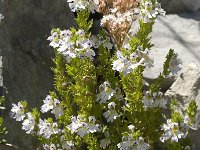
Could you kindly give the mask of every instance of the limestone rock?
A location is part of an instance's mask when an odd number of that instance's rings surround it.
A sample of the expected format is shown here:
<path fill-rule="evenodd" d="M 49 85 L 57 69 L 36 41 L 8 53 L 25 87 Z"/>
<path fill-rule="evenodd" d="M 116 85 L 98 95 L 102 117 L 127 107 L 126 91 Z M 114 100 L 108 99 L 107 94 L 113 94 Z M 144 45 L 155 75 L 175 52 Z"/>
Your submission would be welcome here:
<path fill-rule="evenodd" d="M 52 28 L 56 28 L 67 29 L 75 24 L 74 18 L 72 13 L 68 7 L 66 0 L 17 0 L 5 0 L 0 2 L 0 13 L 3 13 L 4 17 L 0 26 L 0 55 L 2 55 L 3 67 L 3 84 L 5 88 L 4 93 L 6 101 L 6 111 L 3 112 L 5 124 L 9 132 L 7 138 L 9 143 L 13 144 L 19 147 L 20 150 L 35 150 L 37 147 L 34 140 L 30 140 L 30 136 L 25 133 L 21 128 L 21 123 L 9 118 L 9 113 L 12 103 L 16 103 L 21 100 L 27 100 L 30 108 L 42 106 L 42 101 L 53 87 L 53 76 L 50 67 L 52 67 L 53 49 L 49 47 L 49 43 L 46 39 L 50 34 Z M 0 146 L 0 149 L 7 150 L 7 148 Z"/>
<path fill-rule="evenodd" d="M 192 100 L 196 100 L 197 103 L 200 109 L 200 100 L 197 99 L 197 97 L 200 93 L 200 68 L 199 68 L 195 66 L 191 66 L 184 70 L 186 71 L 180 75 L 170 88 L 165 94 L 171 96 L 175 98 L 180 102 L 183 107 L 187 105 Z"/>
<path fill-rule="evenodd" d="M 162 6 L 167 12 L 168 13 L 178 13 L 188 11 L 198 11 L 196 10 L 200 9 L 200 1 L 198 0 L 158 0 L 162 5 Z"/>
<path fill-rule="evenodd" d="M 168 52 L 171 47 L 177 53 L 182 62 L 182 63 L 181 67 L 184 68 L 180 70 L 179 74 L 181 74 L 183 69 L 189 65 L 191 63 L 195 64 L 196 66 L 200 67 L 200 35 L 199 26 L 200 20 L 199 15 L 200 17 L 200 10 L 195 12 L 176 14 L 172 14 L 168 15 L 165 17 L 160 17 L 157 19 L 153 28 L 153 31 L 151 35 L 152 37 L 152 42 L 154 45 L 151 50 L 150 53 L 150 57 L 154 58 L 154 67 L 145 70 L 144 75 L 145 78 L 149 80 L 146 80 L 151 82 L 151 81 L 157 77 L 162 70 L 163 64 L 165 60 L 165 58 Z M 168 81 L 170 81 L 163 84 L 163 88 L 166 89 L 173 83 L 176 78 L 177 77 L 174 78 L 171 76 Z"/>

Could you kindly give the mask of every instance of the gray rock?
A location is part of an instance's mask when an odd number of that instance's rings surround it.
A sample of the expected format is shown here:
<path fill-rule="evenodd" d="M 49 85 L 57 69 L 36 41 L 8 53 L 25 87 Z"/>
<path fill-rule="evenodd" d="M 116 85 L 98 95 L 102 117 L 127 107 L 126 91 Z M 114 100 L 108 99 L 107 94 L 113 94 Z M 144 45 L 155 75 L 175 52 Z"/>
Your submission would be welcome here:
<path fill-rule="evenodd" d="M 196 10 L 200 9 L 200 1 L 198 0 L 158 0 L 162 5 L 162 6 L 167 12 L 168 13 L 178 13 L 188 11 L 198 11 Z"/>
<path fill-rule="evenodd" d="M 187 68 L 183 70 L 185 70 L 177 79 L 170 88 L 165 94 L 167 95 L 165 96 L 170 96 L 175 98 L 181 103 L 182 107 L 184 107 L 188 105 L 191 100 L 196 100 L 197 103 L 200 109 L 200 100 L 197 99 L 197 97 L 200 93 L 200 68 L 199 68 L 194 65 L 195 66 L 190 66 Z"/>
<path fill-rule="evenodd" d="M 21 128 L 21 122 L 17 122 L 9 118 L 9 113 L 12 103 L 16 103 L 21 100 L 27 100 L 30 108 L 42 106 L 42 101 L 53 87 L 53 76 L 50 67 L 53 67 L 52 59 L 54 55 L 53 49 L 48 46 L 49 42 L 46 40 L 50 33 L 52 28 L 56 28 L 67 29 L 76 24 L 73 19 L 73 15 L 67 5 L 65 0 L 16 0 L 5 0 L 0 2 L 0 13 L 2 12 L 5 17 L 0 26 L 0 55 L 2 55 L 3 67 L 3 84 L 5 88 L 4 92 L 6 100 L 6 111 L 3 112 L 5 124 L 9 132 L 7 138 L 9 143 L 13 144 L 19 147 L 20 150 L 35 150 L 38 146 L 35 139 L 31 139 Z M 0 149 L 6 150 L 12 148 L 0 147 Z"/>
<path fill-rule="evenodd" d="M 167 15 L 166 17 L 159 17 L 156 22 L 153 28 L 153 31 L 151 35 L 152 37 L 152 43 L 156 45 L 151 49 L 150 56 L 155 59 L 154 60 L 154 67 L 149 69 L 145 70 L 144 74 L 145 78 L 149 81 L 151 81 L 157 77 L 162 70 L 166 55 L 171 47 L 177 53 L 182 62 L 182 67 L 183 69 L 189 65 L 191 63 L 195 64 L 196 66 L 200 67 L 200 15 L 200 11 L 190 13 L 174 14 Z M 169 76 L 169 82 L 164 83 L 163 87 L 166 89 L 173 83 L 175 78 L 173 78 Z M 182 68 L 179 73 L 180 75 L 182 72 Z"/>
<path fill-rule="evenodd" d="M 180 102 L 182 110 L 183 108 L 184 110 L 187 105 L 188 107 L 188 105 L 191 100 L 195 100 L 197 104 L 199 109 L 200 109 L 200 68 L 199 68 L 194 65 L 195 66 L 190 66 L 187 68 L 183 70 L 185 70 L 184 73 L 182 73 L 165 94 L 166 96 L 175 98 Z M 200 130 L 196 130 L 198 131 L 192 131 L 190 135 L 192 142 L 193 146 L 192 144 L 194 150 L 199 150 L 200 148 L 200 144 L 199 140 L 200 134 Z"/>

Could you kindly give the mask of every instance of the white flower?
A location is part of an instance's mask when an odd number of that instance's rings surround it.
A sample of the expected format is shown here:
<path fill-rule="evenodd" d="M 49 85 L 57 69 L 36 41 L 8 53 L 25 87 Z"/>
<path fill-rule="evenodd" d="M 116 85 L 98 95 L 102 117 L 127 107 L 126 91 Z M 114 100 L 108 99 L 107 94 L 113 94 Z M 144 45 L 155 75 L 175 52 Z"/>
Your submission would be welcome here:
<path fill-rule="evenodd" d="M 73 117 L 72 115 L 71 120 L 72 123 L 66 127 L 73 133 L 77 131 L 77 130 L 81 125 L 81 120 L 79 118 L 81 117 L 77 117 L 77 119 L 74 115 Z"/>
<path fill-rule="evenodd" d="M 70 6 L 71 11 L 75 12 L 79 10 L 83 10 L 87 8 L 93 13 L 95 13 L 96 8 L 97 9 L 93 1 L 94 0 L 88 0 L 90 1 L 86 0 L 70 0 L 66 1 L 69 3 L 69 8 Z"/>
<path fill-rule="evenodd" d="M 57 118 L 63 115 L 63 110 L 61 106 L 60 105 L 60 101 L 56 99 L 54 99 L 54 103 L 53 108 L 51 112 L 52 113 L 55 115 L 56 119 L 59 119 Z"/>
<path fill-rule="evenodd" d="M 132 148 L 130 147 L 134 147 L 132 145 L 136 143 L 133 143 L 134 141 L 127 140 L 129 141 L 124 141 L 120 143 L 117 144 L 117 147 L 121 150 L 128 150 Z"/>
<path fill-rule="evenodd" d="M 54 102 L 50 95 L 46 95 L 48 96 L 44 99 L 46 100 L 43 100 L 44 103 L 41 107 L 41 112 L 43 113 L 47 112 L 52 109 L 53 109 L 53 106 Z"/>
<path fill-rule="evenodd" d="M 161 141 L 164 142 L 167 140 L 170 140 L 172 142 L 178 142 L 178 139 L 186 137 L 184 133 L 181 131 L 180 131 L 178 123 L 170 121 L 172 120 L 170 119 L 168 119 L 167 122 L 167 124 L 163 124 L 162 127 L 161 131 L 162 129 L 164 132 L 162 136 L 160 138 Z"/>
<path fill-rule="evenodd" d="M 27 134 L 31 134 L 33 132 L 35 125 L 35 120 L 31 113 L 29 112 L 25 115 L 27 115 L 27 119 L 24 120 L 22 124 L 22 129 L 26 131 Z"/>
<path fill-rule="evenodd" d="M 146 150 L 150 149 L 150 145 L 149 144 L 144 142 L 144 138 L 140 137 L 138 139 L 132 138 L 134 137 L 133 134 L 130 134 L 126 137 L 122 137 L 122 142 L 118 144 L 117 143 L 117 147 L 121 150 Z"/>
<path fill-rule="evenodd" d="M 63 112 L 62 107 L 59 100 L 58 100 L 54 98 L 53 100 L 49 94 L 45 99 L 44 101 L 43 99 L 44 104 L 41 106 L 41 112 L 44 113 L 49 111 L 52 110 L 51 113 L 53 113 L 55 116 L 57 120 L 59 116 L 63 115 Z"/>
<path fill-rule="evenodd" d="M 129 74 L 132 71 L 140 65 L 142 65 L 144 61 L 143 60 L 142 58 L 139 62 L 137 62 L 137 58 L 139 57 L 137 53 L 135 52 L 132 53 L 128 56 L 130 57 L 124 56 L 123 55 L 121 52 L 122 51 L 117 51 L 116 54 L 117 56 L 117 60 L 113 61 L 113 65 L 112 63 L 113 68 L 112 69 L 123 73 L 125 75 Z"/>
<path fill-rule="evenodd" d="M 43 146 L 44 150 L 57 150 L 56 146 L 54 145 L 56 144 L 49 144 L 51 145 L 44 144 Z"/>
<path fill-rule="evenodd" d="M 166 106 L 167 102 L 165 98 L 162 96 L 164 96 L 162 92 L 160 92 L 156 93 L 156 95 L 154 97 L 154 102 L 153 107 L 160 107 L 166 109 Z"/>
<path fill-rule="evenodd" d="M 95 55 L 96 55 L 94 51 L 91 49 L 93 45 L 91 41 L 89 40 L 88 40 L 82 44 L 84 53 L 83 54 L 84 57 L 88 57 L 91 61 L 93 60 Z"/>
<path fill-rule="evenodd" d="M 0 23 L 4 18 L 4 17 L 1 13 L 0 16 Z"/>
<path fill-rule="evenodd" d="M 24 111 L 24 106 L 20 103 L 22 102 L 18 102 L 17 106 L 16 104 L 12 104 L 13 108 L 12 106 L 11 112 L 11 116 L 15 119 L 17 120 L 15 121 L 22 121 L 23 120 L 25 116 Z"/>
<path fill-rule="evenodd" d="M 88 130 L 88 132 L 92 133 L 100 131 L 100 127 L 99 129 L 100 125 L 99 124 L 95 124 L 96 120 L 94 116 L 89 116 Z"/>
<path fill-rule="evenodd" d="M 48 44 L 54 48 L 58 48 L 59 46 L 59 36 L 57 32 L 54 32 L 52 29 L 51 34 L 51 36 L 50 36 L 46 39 L 50 41 L 50 44 Z"/>
<path fill-rule="evenodd" d="M 125 73 L 123 74 L 125 75 L 129 74 L 132 70 L 131 65 L 132 67 L 132 64 L 130 60 L 129 60 L 125 57 L 124 57 L 120 51 L 118 51 L 116 52 L 117 58 L 118 59 L 114 61 L 112 65 L 114 67 L 111 69 L 121 72 Z"/>
<path fill-rule="evenodd" d="M 178 74 L 177 73 L 181 68 L 180 63 L 181 65 L 181 61 L 178 57 L 178 54 L 177 53 L 171 58 L 170 62 L 169 67 L 170 72 L 174 75 L 174 74 Z"/>
<path fill-rule="evenodd" d="M 93 0 L 89 0 L 88 8 L 92 13 L 96 13 L 95 12 L 97 9 L 96 4 L 94 4 L 97 3 L 99 3 L 99 1 L 97 0 Z M 94 2 L 94 1 L 96 2 L 95 3 Z"/>
<path fill-rule="evenodd" d="M 71 11 L 76 12 L 74 11 L 82 10 L 86 8 L 88 4 L 88 2 L 84 0 L 70 0 L 66 1 L 69 3 L 69 8 L 70 6 Z"/>
<path fill-rule="evenodd" d="M 131 124 L 131 125 L 128 126 L 129 130 L 131 130 L 133 132 L 135 128 L 135 126 Z"/>
<path fill-rule="evenodd" d="M 145 110 L 149 108 L 158 107 L 164 108 L 165 110 L 167 102 L 165 98 L 164 97 L 163 93 L 161 92 L 155 93 L 157 92 L 151 93 L 148 91 L 144 93 L 144 96 L 142 101 L 144 105 Z"/>
<path fill-rule="evenodd" d="M 149 52 L 149 49 L 141 50 L 143 49 L 139 46 L 137 49 L 137 54 L 140 59 L 141 57 L 141 65 L 145 66 L 149 68 L 155 66 L 153 65 L 154 61 L 154 60 L 148 56 Z"/>
<path fill-rule="evenodd" d="M 142 101 L 144 105 L 145 110 L 148 108 L 152 108 L 154 101 L 152 97 L 153 96 L 151 96 L 149 91 L 148 91 L 144 93 L 144 96 Z"/>
<path fill-rule="evenodd" d="M 113 120 L 114 120 L 119 116 L 115 110 L 116 109 L 114 109 L 116 104 L 113 102 L 109 103 L 108 106 L 109 110 L 103 113 L 104 116 L 107 120 L 107 122 L 113 122 Z"/>
<path fill-rule="evenodd" d="M 71 119 L 72 123 L 66 127 L 73 133 L 75 132 L 76 133 L 81 137 L 85 136 L 87 134 L 96 132 L 100 131 L 99 124 L 95 124 L 96 119 L 95 118 L 94 116 L 89 116 L 89 122 L 88 122 L 84 120 L 83 120 L 81 116 L 77 116 L 77 118 L 73 116 L 72 117 Z"/>
<path fill-rule="evenodd" d="M 56 134 L 60 132 L 60 129 L 58 129 L 58 126 L 56 122 L 52 123 L 48 122 L 45 118 L 44 122 L 42 119 L 39 119 L 39 123 L 38 126 L 39 128 L 38 135 L 41 135 L 45 138 L 49 139 L 52 134 Z"/>
<path fill-rule="evenodd" d="M 89 128 L 89 127 L 87 123 L 83 122 L 81 122 L 81 126 L 77 129 L 77 134 L 81 137 L 82 137 L 90 132 L 88 130 Z"/>
<path fill-rule="evenodd" d="M 184 150 L 191 150 L 191 147 L 190 146 L 186 146 L 185 145 Z"/>
<path fill-rule="evenodd" d="M 144 2 L 143 0 L 142 5 L 142 10 L 141 8 L 140 12 L 142 16 L 143 22 L 146 23 L 150 22 L 158 16 L 156 15 L 160 15 L 159 14 L 164 16 L 165 14 L 165 12 L 161 7 L 160 3 L 156 3 L 155 9 L 153 9 L 154 7 L 152 3 L 153 2 L 147 1 Z"/>
<path fill-rule="evenodd" d="M 98 47 L 102 45 L 103 47 L 108 49 L 108 50 L 112 49 L 113 45 L 110 41 L 111 41 L 111 38 L 107 36 L 104 37 L 100 35 L 94 35 L 96 36 L 92 35 L 90 40 L 92 41 L 94 48 L 100 48 Z"/>
<path fill-rule="evenodd" d="M 107 101 L 107 100 L 111 99 L 111 98 L 114 94 L 116 91 L 112 89 L 109 82 L 107 81 L 104 82 L 104 83 L 100 85 L 99 90 L 100 88 L 100 92 L 101 93 L 97 94 L 97 99 L 96 100 L 101 104 L 102 103 L 106 103 Z"/>
<path fill-rule="evenodd" d="M 159 3 L 157 3 L 157 7 L 155 9 L 158 13 L 159 14 L 163 16 L 165 16 L 166 12 L 161 8 L 161 4 Z"/>
<path fill-rule="evenodd" d="M 70 30 L 64 30 L 60 32 L 60 38 L 63 39 L 65 40 L 63 41 L 68 41 L 70 38 L 71 34 Z"/>
<path fill-rule="evenodd" d="M 132 49 L 131 48 L 130 44 L 128 43 L 124 43 L 123 48 L 127 49 L 128 50 Z"/>

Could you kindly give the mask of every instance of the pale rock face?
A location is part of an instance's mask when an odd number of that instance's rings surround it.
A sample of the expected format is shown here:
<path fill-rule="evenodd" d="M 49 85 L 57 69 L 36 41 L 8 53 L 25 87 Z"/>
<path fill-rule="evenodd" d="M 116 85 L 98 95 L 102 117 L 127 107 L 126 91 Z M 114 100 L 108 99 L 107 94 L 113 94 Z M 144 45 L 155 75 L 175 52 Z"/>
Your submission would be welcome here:
<path fill-rule="evenodd" d="M 192 100 L 196 100 L 198 106 L 200 109 L 200 99 L 197 97 L 200 93 L 200 68 L 199 68 L 195 66 L 188 66 L 188 67 L 183 70 L 185 70 L 177 79 L 172 85 L 169 90 L 164 94 L 167 96 L 172 96 L 176 98 L 180 101 L 182 106 L 184 107 Z"/>

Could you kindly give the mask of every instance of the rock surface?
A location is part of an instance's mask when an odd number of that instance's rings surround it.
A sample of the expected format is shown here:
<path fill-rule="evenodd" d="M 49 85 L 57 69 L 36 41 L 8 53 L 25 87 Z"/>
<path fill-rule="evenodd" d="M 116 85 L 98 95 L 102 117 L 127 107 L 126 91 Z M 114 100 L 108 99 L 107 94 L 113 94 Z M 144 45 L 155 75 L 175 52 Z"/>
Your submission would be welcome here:
<path fill-rule="evenodd" d="M 25 132 L 21 130 L 21 123 L 9 118 L 8 116 L 12 103 L 16 103 L 21 100 L 26 100 L 31 108 L 41 106 L 42 101 L 53 87 L 53 77 L 50 68 L 52 65 L 53 49 L 48 46 L 49 42 L 46 40 L 50 33 L 52 28 L 56 28 L 67 29 L 73 25 L 75 25 L 75 21 L 73 19 L 73 15 L 67 5 L 65 0 L 16 0 L 5 0 L 0 2 L 0 10 L 3 14 L 5 18 L 3 20 L 0 27 L 0 56 L 3 55 L 3 75 L 5 91 L 4 92 L 6 100 L 6 110 L 4 113 L 4 120 L 9 133 L 7 137 L 8 142 L 18 146 L 19 150 L 35 150 L 37 146 L 34 144 L 34 140 L 30 140 L 30 136 L 25 134 Z M 6 150 L 12 148 L 0 147 L 0 149 Z"/>
<path fill-rule="evenodd" d="M 200 68 L 199 68 L 194 65 L 195 66 L 187 66 L 189 67 L 183 70 L 185 70 L 177 79 L 170 88 L 165 94 L 166 96 L 170 96 L 175 98 L 181 103 L 182 107 L 183 108 L 188 105 L 191 100 L 196 100 L 198 106 L 200 109 L 200 99 L 196 97 L 199 95 L 200 95 Z"/>
<path fill-rule="evenodd" d="M 179 13 L 187 11 L 198 11 L 196 10 L 200 9 L 200 1 L 198 0 L 158 0 L 162 5 L 162 6 L 167 12 L 168 13 Z"/>
<path fill-rule="evenodd" d="M 182 62 L 182 69 L 186 67 L 191 63 L 195 64 L 198 67 L 200 67 L 200 11 L 190 13 L 174 14 L 167 15 L 166 17 L 159 17 L 156 22 L 153 29 L 152 38 L 152 43 L 155 44 L 150 53 L 150 56 L 154 58 L 154 67 L 147 70 L 144 73 L 145 78 L 151 80 L 156 78 L 162 70 L 163 64 L 165 60 L 165 58 L 168 52 L 171 47 L 178 55 Z M 168 84 L 164 85 L 165 89 L 167 87 L 174 82 L 173 78 L 171 78 L 168 83 Z M 183 71 L 181 70 L 179 74 Z"/>
<path fill-rule="evenodd" d="M 170 88 L 165 94 L 166 96 L 176 98 L 180 103 L 182 108 L 185 108 L 189 104 L 191 100 L 195 100 L 198 106 L 198 109 L 200 109 L 200 68 L 199 68 L 194 65 L 195 66 L 189 66 L 188 68 L 184 69 L 184 71 L 173 84 Z M 200 130 L 196 130 L 198 131 L 192 131 L 190 136 L 192 140 L 193 148 L 195 150 L 199 150 L 200 148 L 200 144 L 199 140 L 200 134 Z"/>

